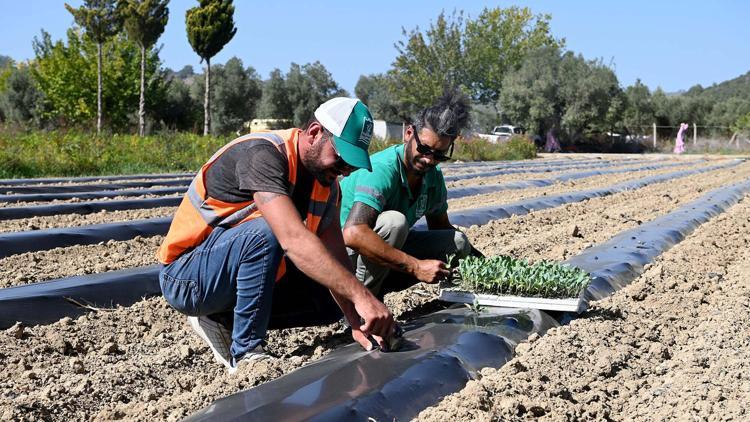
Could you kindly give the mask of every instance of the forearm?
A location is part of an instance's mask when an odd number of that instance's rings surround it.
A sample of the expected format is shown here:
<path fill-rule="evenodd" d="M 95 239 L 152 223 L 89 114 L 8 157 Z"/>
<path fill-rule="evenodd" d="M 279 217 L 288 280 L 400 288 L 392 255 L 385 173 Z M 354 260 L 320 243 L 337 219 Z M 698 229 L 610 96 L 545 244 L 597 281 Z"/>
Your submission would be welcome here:
<path fill-rule="evenodd" d="M 410 255 L 392 246 L 386 242 L 376 233 L 371 228 L 364 226 L 348 229 L 345 233 L 345 240 L 348 246 L 356 251 L 361 255 L 365 257 L 379 265 L 387 267 L 394 270 L 406 273 L 413 274 L 416 269 L 418 264 L 418 260 Z"/>
<path fill-rule="evenodd" d="M 343 256 L 339 257 L 334 256 L 325 246 L 317 236 L 306 230 L 304 230 L 290 238 L 286 245 L 281 244 L 287 255 L 299 270 L 335 293 L 351 301 L 365 293 L 366 289 L 354 276 L 349 268 L 345 266 L 346 262 Z"/>

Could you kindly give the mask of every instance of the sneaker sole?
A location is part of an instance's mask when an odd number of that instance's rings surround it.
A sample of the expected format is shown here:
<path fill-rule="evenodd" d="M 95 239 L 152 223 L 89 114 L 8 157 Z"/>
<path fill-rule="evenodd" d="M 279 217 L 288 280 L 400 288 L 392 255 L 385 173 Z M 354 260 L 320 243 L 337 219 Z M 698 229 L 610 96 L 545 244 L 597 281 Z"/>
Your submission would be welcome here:
<path fill-rule="evenodd" d="M 209 337 L 209 333 L 201 326 L 199 317 L 188 317 L 188 320 L 191 327 L 199 336 L 202 339 L 208 344 L 216 360 L 227 368 L 231 368 L 231 362 L 214 347 L 212 345 L 218 342 L 221 342 L 227 345 L 227 338 L 220 330 L 212 330 L 212 334 L 215 338 L 213 342 Z M 231 346 L 231 338 L 229 338 L 229 343 Z M 226 356 L 230 356 L 228 352 Z"/>

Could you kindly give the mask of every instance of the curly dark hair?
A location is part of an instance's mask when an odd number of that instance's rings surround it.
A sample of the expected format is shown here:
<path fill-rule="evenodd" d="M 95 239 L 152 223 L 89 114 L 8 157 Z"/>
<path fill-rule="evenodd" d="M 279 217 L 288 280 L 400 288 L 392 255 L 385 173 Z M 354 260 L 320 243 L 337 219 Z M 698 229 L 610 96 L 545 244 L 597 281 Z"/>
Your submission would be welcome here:
<path fill-rule="evenodd" d="M 418 112 L 412 120 L 412 124 L 419 130 L 426 127 L 432 130 L 440 136 L 446 136 L 454 138 L 460 135 L 461 131 L 469 125 L 470 119 L 470 105 L 467 97 L 457 89 L 451 89 L 445 91 L 439 100 L 433 105 Z"/>

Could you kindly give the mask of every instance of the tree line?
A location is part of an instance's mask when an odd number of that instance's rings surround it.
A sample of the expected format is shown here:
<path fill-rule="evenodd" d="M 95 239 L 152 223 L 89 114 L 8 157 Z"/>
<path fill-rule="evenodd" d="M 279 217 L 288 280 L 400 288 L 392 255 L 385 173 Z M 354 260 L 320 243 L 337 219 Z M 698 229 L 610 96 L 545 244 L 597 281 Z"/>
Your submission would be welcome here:
<path fill-rule="evenodd" d="M 484 133 L 496 125 L 507 123 L 524 126 L 530 133 L 543 135 L 550 131 L 557 132 L 563 139 L 573 142 L 609 132 L 637 135 L 650 134 L 654 122 L 663 129 L 662 136 L 671 136 L 672 128 L 685 121 L 711 127 L 715 135 L 726 136 L 739 133 L 750 134 L 750 74 L 706 89 L 698 85 L 681 94 L 671 95 L 658 88 L 652 91 L 638 80 L 632 86 L 622 87 L 611 67 L 599 59 L 590 60 L 565 49 L 565 40 L 554 38 L 550 32 L 550 15 L 533 15 L 528 8 L 485 8 L 476 18 L 465 18 L 462 13 L 442 14 L 425 31 L 418 28 L 403 33 L 404 39 L 396 45 L 398 54 L 390 70 L 384 73 L 360 76 L 355 93 L 368 104 L 377 117 L 398 121 L 438 97 L 446 87 L 458 87 L 473 99 L 475 105 L 473 114 L 474 130 Z"/>
<path fill-rule="evenodd" d="M 78 10 L 66 5 L 77 24 L 66 32 L 66 40 L 53 40 L 44 30 L 33 42 L 35 58 L 22 64 L 0 56 L 0 121 L 26 127 L 51 128 L 75 126 L 86 127 L 96 121 L 97 132 L 105 127 L 114 132 L 139 132 L 170 130 L 223 134 L 237 131 L 252 118 L 282 119 L 298 126 L 305 122 L 318 104 L 334 96 L 347 95 L 322 63 L 292 64 L 286 72 L 275 68 L 265 79 L 235 56 L 222 65 L 210 61 L 234 36 L 237 30 L 233 19 L 234 7 L 231 0 L 202 0 L 186 13 L 187 40 L 206 66 L 201 74 L 189 67 L 176 71 L 163 67 L 156 44 L 169 18 L 168 0 L 86 0 Z M 376 118 L 397 122 L 407 120 L 413 112 L 430 104 L 447 89 L 459 89 L 472 99 L 474 130 L 482 132 L 504 122 L 523 126 L 534 135 L 552 131 L 573 142 L 603 132 L 650 133 L 650 125 L 677 126 L 682 121 L 713 125 L 722 134 L 750 132 L 750 74 L 709 88 L 697 86 L 679 95 L 669 95 L 659 88 L 652 91 L 638 80 L 632 86 L 622 87 L 611 67 L 601 60 L 591 60 L 565 49 L 565 40 L 554 37 L 550 31 L 551 15 L 533 14 L 527 7 L 487 8 L 473 19 L 460 12 L 442 13 L 426 29 L 403 29 L 402 40 L 395 45 L 397 54 L 388 72 L 360 76 L 354 93 L 369 106 Z"/>

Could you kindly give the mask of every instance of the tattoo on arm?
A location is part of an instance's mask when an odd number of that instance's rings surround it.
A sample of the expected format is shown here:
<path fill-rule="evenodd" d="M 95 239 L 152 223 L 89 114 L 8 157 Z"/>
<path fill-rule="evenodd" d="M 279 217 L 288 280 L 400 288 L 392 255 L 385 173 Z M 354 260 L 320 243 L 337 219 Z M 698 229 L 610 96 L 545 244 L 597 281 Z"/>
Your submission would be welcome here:
<path fill-rule="evenodd" d="M 265 204 L 270 202 L 276 198 L 284 195 L 278 193 L 268 192 L 257 192 L 253 195 L 255 200 L 259 205 Z"/>
<path fill-rule="evenodd" d="M 356 225 L 365 224 L 372 229 L 375 225 L 379 212 L 373 208 L 361 202 L 354 202 L 346 221 L 344 228 Z"/>

